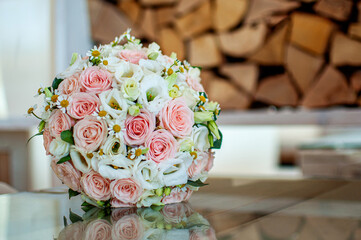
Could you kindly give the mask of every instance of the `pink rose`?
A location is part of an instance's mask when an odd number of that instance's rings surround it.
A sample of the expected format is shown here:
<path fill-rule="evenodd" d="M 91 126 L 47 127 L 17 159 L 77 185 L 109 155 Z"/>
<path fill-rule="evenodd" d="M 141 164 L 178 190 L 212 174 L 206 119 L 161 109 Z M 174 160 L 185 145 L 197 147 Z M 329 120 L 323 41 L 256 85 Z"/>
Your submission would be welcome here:
<path fill-rule="evenodd" d="M 51 163 L 51 166 L 54 172 L 61 181 L 71 189 L 75 191 L 80 192 L 82 191 L 81 185 L 80 183 L 81 173 L 73 167 L 73 166 L 69 161 L 59 164 L 57 164 L 57 162 L 59 160 L 53 159 Z"/>
<path fill-rule="evenodd" d="M 215 154 L 211 149 L 209 149 L 208 154 L 208 161 L 204 169 L 205 171 L 209 172 L 213 166 L 214 162 Z"/>
<path fill-rule="evenodd" d="M 159 113 L 160 125 L 171 132 L 175 137 L 183 138 L 191 134 L 192 129 L 193 124 L 194 126 L 194 114 L 192 110 L 188 106 L 183 98 L 177 98 L 172 100 L 164 107 L 162 109 Z"/>
<path fill-rule="evenodd" d="M 191 230 L 190 232 L 190 236 L 189 240 L 205 240 L 203 239 L 210 240 L 215 240 L 217 239 L 216 236 L 214 229 L 213 229 L 209 227 L 208 229 L 198 229 L 196 228 Z"/>
<path fill-rule="evenodd" d="M 139 218 L 136 214 L 132 214 L 123 217 L 114 224 L 113 223 L 112 235 L 112 239 L 132 240 L 136 240 L 141 239 L 144 233 L 144 228 Z"/>
<path fill-rule="evenodd" d="M 79 92 L 80 92 L 80 86 L 81 88 L 78 78 L 79 80 L 80 73 L 75 73 L 75 74 L 69 77 L 64 79 L 59 85 L 58 87 L 58 91 L 62 94 L 64 94 L 70 96 L 74 93 Z"/>
<path fill-rule="evenodd" d="M 113 224 L 123 217 L 127 215 L 134 214 L 137 212 L 137 208 L 135 207 L 119 207 L 121 208 L 116 208 L 112 209 L 111 214 L 111 220 Z"/>
<path fill-rule="evenodd" d="M 111 240 L 111 233 L 112 227 L 109 223 L 109 222 L 103 219 L 97 219 L 92 221 L 87 225 L 87 226 L 84 232 L 83 237 L 82 239 L 93 240 Z"/>
<path fill-rule="evenodd" d="M 59 233 L 58 240 L 77 240 L 82 239 L 83 233 L 85 229 L 85 223 L 81 221 L 78 221 L 67 226 Z"/>
<path fill-rule="evenodd" d="M 70 116 L 76 119 L 81 119 L 92 114 L 100 105 L 100 101 L 98 97 L 95 95 L 96 94 L 79 92 L 80 93 L 74 93 L 71 98 L 69 105 L 67 108 L 67 111 Z"/>
<path fill-rule="evenodd" d="M 86 92 L 100 93 L 110 89 L 112 88 L 112 77 L 111 73 L 106 70 L 102 69 L 101 68 L 96 66 L 91 66 L 93 67 L 89 67 L 82 72 L 79 78 L 79 81 L 81 85 L 83 90 Z"/>
<path fill-rule="evenodd" d="M 147 57 L 146 53 L 142 50 L 122 50 L 119 54 L 119 58 L 134 64 L 139 64 L 139 61 L 142 59 L 147 59 Z"/>
<path fill-rule="evenodd" d="M 99 120 L 95 117 L 91 116 L 88 116 L 75 124 L 73 134 L 75 145 L 81 148 L 87 152 L 92 152 L 97 150 L 105 142 L 108 133 L 107 126 L 106 122 L 103 120 Z"/>
<path fill-rule="evenodd" d="M 146 147 L 149 149 L 147 153 L 147 158 L 152 160 L 157 163 L 159 163 L 162 161 L 166 160 L 166 159 L 174 157 L 177 151 L 178 151 L 179 145 L 178 143 L 171 133 L 166 130 L 162 129 L 152 132 L 152 133 L 145 143 Z"/>
<path fill-rule="evenodd" d="M 138 182 L 131 178 L 122 178 L 124 179 L 119 179 L 111 182 L 110 186 L 111 192 L 113 197 L 126 204 L 136 204 L 143 192 L 143 189 Z"/>
<path fill-rule="evenodd" d="M 164 220 L 168 223 L 180 223 L 185 217 L 186 219 L 186 214 L 184 204 L 180 203 L 176 204 L 168 204 L 164 206 L 161 210 L 161 214 L 164 216 Z"/>
<path fill-rule="evenodd" d="M 49 131 L 51 136 L 57 138 L 55 137 L 60 137 L 61 132 L 67 130 L 69 130 L 71 127 L 71 121 L 68 115 L 62 112 L 61 110 L 57 109 L 52 112 L 48 122 Z"/>
<path fill-rule="evenodd" d="M 194 179 L 194 180 L 199 178 L 201 174 L 204 170 L 208 163 L 208 161 L 209 157 L 207 152 L 198 152 L 198 156 L 195 162 L 194 160 L 191 165 L 188 169 L 187 172 L 190 179 Z"/>
<path fill-rule="evenodd" d="M 186 81 L 191 88 L 196 91 L 201 92 L 205 92 L 203 85 L 196 79 L 195 79 L 188 75 L 186 79 Z"/>
<path fill-rule="evenodd" d="M 110 186 L 110 180 L 104 178 L 98 173 L 94 171 L 90 171 L 82 176 L 80 182 L 83 188 L 84 193 L 88 196 L 98 201 L 104 201 L 109 199 L 111 195 Z"/>
<path fill-rule="evenodd" d="M 112 207 L 115 208 L 131 208 L 136 207 L 136 205 L 132 203 L 125 203 L 116 198 L 112 198 L 111 202 L 110 202 Z"/>
<path fill-rule="evenodd" d="M 44 132 L 43 133 L 43 145 L 46 151 L 46 154 L 49 155 L 50 155 L 49 148 L 51 141 L 55 138 L 50 135 L 50 132 L 48 128 L 45 128 Z"/>
<path fill-rule="evenodd" d="M 142 145 L 155 129 L 155 116 L 151 113 L 145 109 L 141 109 L 139 115 L 135 116 L 130 116 L 126 119 L 125 123 L 126 133 L 124 137 L 125 142 L 129 145 Z"/>
<path fill-rule="evenodd" d="M 177 188 L 173 188 L 170 194 L 169 195 L 164 197 L 161 201 L 162 202 L 165 204 L 179 203 L 183 201 L 185 201 L 189 199 L 192 192 L 191 190 L 187 189 L 187 191 L 183 191 Z"/>

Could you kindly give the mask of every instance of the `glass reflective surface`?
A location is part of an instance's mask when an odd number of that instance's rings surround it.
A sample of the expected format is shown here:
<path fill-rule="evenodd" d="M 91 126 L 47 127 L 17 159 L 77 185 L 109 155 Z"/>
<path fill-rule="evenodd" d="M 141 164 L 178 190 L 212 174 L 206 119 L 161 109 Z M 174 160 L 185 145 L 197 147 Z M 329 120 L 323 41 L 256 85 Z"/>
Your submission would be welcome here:
<path fill-rule="evenodd" d="M 193 239 L 205 239 L 236 240 L 240 239 L 255 240 L 290 240 L 294 239 L 309 240 L 337 240 L 341 239 L 350 240 L 361 239 L 361 181 L 305 180 L 295 180 L 291 181 L 271 180 L 209 179 L 210 184 L 194 194 L 188 204 L 170 205 L 162 209 L 114 209 L 107 217 L 99 219 L 103 214 L 98 212 L 86 213 L 80 208 L 82 201 L 77 197 L 68 200 L 67 194 L 61 193 L 22 193 L 6 195 L 0 195 L 0 239 L 72 239 L 70 234 L 93 234 L 98 229 L 107 229 L 116 232 L 123 227 L 124 231 L 134 235 L 132 239 Z M 69 217 L 69 208 L 75 214 L 72 218 L 74 225 Z M 64 216 L 68 226 L 64 228 Z M 86 217 L 85 222 L 79 219 Z M 75 235 L 77 240 L 82 238 Z M 84 239 L 93 239 L 89 237 Z"/>

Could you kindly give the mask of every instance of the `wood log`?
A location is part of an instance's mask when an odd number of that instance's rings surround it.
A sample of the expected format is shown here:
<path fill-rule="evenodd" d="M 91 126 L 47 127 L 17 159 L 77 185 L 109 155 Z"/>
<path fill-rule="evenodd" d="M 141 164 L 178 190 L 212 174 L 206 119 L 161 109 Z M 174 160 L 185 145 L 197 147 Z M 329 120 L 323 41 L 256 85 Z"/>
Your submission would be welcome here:
<path fill-rule="evenodd" d="M 257 24 L 251 25 L 245 25 L 235 31 L 226 33 L 219 33 L 218 37 L 221 50 L 226 54 L 230 56 L 237 57 L 243 57 L 251 54 L 261 47 L 264 42 L 265 37 L 267 32 L 267 28 L 265 23 L 262 22 Z"/>
<path fill-rule="evenodd" d="M 172 7 L 165 7 L 163 8 L 158 8 L 155 13 L 156 25 L 159 26 L 163 26 L 169 24 L 171 24 L 175 19 L 175 9 Z"/>
<path fill-rule="evenodd" d="M 254 61 L 262 65 L 282 65 L 284 62 L 284 55 L 285 43 L 287 39 L 288 35 L 289 24 L 285 23 L 276 30 L 273 33 L 262 47 L 252 55 L 249 59 L 249 60 Z"/>
<path fill-rule="evenodd" d="M 294 79 L 297 86 L 301 93 L 304 94 L 308 89 L 315 79 L 317 74 L 319 73 L 324 63 L 324 59 L 322 57 L 318 57 L 307 53 L 291 45 L 289 45 L 286 52 L 286 67 L 291 77 Z"/>
<path fill-rule="evenodd" d="M 353 89 L 357 92 L 360 92 L 361 90 L 361 71 L 357 71 L 353 73 L 350 79 L 351 85 Z"/>
<path fill-rule="evenodd" d="M 245 93 L 241 92 L 233 85 L 224 79 L 218 78 L 213 78 L 209 84 L 208 92 L 209 98 L 213 100 L 218 102 L 224 109 L 246 109 L 250 106 L 251 100 Z"/>
<path fill-rule="evenodd" d="M 140 0 L 141 4 L 147 6 L 166 5 L 171 5 L 177 3 L 178 0 Z"/>
<path fill-rule="evenodd" d="M 124 0 L 118 2 L 118 7 L 124 14 L 128 16 L 128 17 L 134 24 L 137 23 L 139 17 L 141 13 L 141 8 L 139 4 L 139 3 L 134 0 Z"/>
<path fill-rule="evenodd" d="M 280 23 L 288 18 L 288 15 L 274 15 L 276 16 L 271 16 L 265 17 L 265 20 L 267 24 L 271 26 L 276 26 L 274 25 L 280 24 Z"/>
<path fill-rule="evenodd" d="M 202 84 L 204 88 L 207 93 L 209 92 L 210 85 L 213 78 L 214 79 L 218 77 L 213 73 L 215 72 L 208 70 L 204 70 L 204 68 L 201 72 L 201 76 L 200 74 L 201 80 L 201 84 Z"/>
<path fill-rule="evenodd" d="M 275 13 L 285 13 L 300 6 L 300 3 L 296 2 L 277 0 L 251 0 L 249 10 L 246 17 L 245 22 L 248 23 L 257 22 L 255 21 L 261 20 L 268 16 L 272 15 Z"/>
<path fill-rule="evenodd" d="M 209 0 L 207 0 L 197 9 L 193 12 L 191 12 L 181 17 L 176 19 L 175 23 L 176 27 L 178 30 L 182 35 L 182 37 L 186 39 L 191 37 L 197 34 L 203 33 L 204 32 L 211 28 L 212 23 L 211 20 L 211 5 Z"/>
<path fill-rule="evenodd" d="M 349 17 L 351 13 L 353 2 L 350 0 L 319 0 L 314 6 L 314 10 L 318 13 L 327 17 L 328 17 L 341 21 L 346 21 Z"/>
<path fill-rule="evenodd" d="M 225 31 L 231 28 L 236 26 L 243 18 L 245 15 L 246 11 L 248 7 L 248 0 L 226 0 L 228 1 L 220 0 L 216 0 L 213 9 L 213 26 L 215 30 L 220 32 Z"/>
<path fill-rule="evenodd" d="M 177 53 L 177 57 L 178 59 L 183 60 L 185 56 L 185 48 L 182 40 L 174 29 L 170 28 L 164 28 L 160 30 L 159 37 L 159 43 L 161 47 L 163 54 L 169 55 L 173 52 Z"/>
<path fill-rule="evenodd" d="M 334 36 L 332 43 L 330 52 L 331 62 L 333 65 L 338 66 L 348 65 L 357 66 L 361 65 L 361 42 L 352 39 L 348 37 L 342 33 L 338 32 Z"/>
<path fill-rule="evenodd" d="M 214 67 L 219 65 L 222 61 L 222 56 L 217 46 L 215 36 L 212 34 L 208 34 L 192 39 L 189 44 L 189 56 L 190 62 L 192 65 L 204 67 Z"/>
<path fill-rule="evenodd" d="M 361 22 L 361 2 L 360 0 L 357 4 L 358 14 L 358 22 Z"/>
<path fill-rule="evenodd" d="M 325 107 L 333 105 L 346 104 L 354 104 L 356 100 L 356 95 L 354 91 L 348 85 L 345 76 L 339 71 L 332 66 L 328 66 L 321 75 L 319 79 L 310 89 L 306 94 L 302 102 L 303 107 L 314 108 Z"/>
<path fill-rule="evenodd" d="M 143 32 L 146 37 L 153 41 L 155 40 L 157 35 L 156 32 L 155 13 L 156 12 L 152 9 L 146 9 L 143 11 L 143 15 L 141 18 L 140 24 L 140 28 Z"/>
<path fill-rule="evenodd" d="M 258 78 L 259 70 L 256 64 L 249 63 L 243 64 L 239 63 L 236 63 L 232 64 L 226 64 L 222 65 L 220 69 L 220 73 L 226 76 L 230 79 L 238 86 L 250 94 L 253 95 L 256 89 L 257 80 Z"/>
<path fill-rule="evenodd" d="M 291 37 L 290 41 L 294 44 L 314 54 L 319 55 L 324 54 L 328 45 L 329 39 L 333 29 L 333 25 L 331 21 L 327 19 L 315 15 L 304 13 L 293 13 L 291 16 L 292 22 Z"/>
<path fill-rule="evenodd" d="M 255 98 L 256 100 L 271 104 L 277 106 L 296 106 L 298 102 L 298 98 L 297 93 L 290 80 L 287 74 L 280 75 L 274 76 L 261 80 L 258 88 L 256 92 Z"/>
<path fill-rule="evenodd" d="M 349 25 L 348 34 L 348 35 L 352 37 L 353 38 L 360 40 L 361 40 L 361 23 L 352 23 Z"/>
<path fill-rule="evenodd" d="M 181 15 L 185 14 L 186 13 L 190 12 L 198 7 L 207 0 L 190 0 L 192 1 L 186 0 L 180 0 L 176 7 L 175 12 L 176 10 L 176 14 Z"/>

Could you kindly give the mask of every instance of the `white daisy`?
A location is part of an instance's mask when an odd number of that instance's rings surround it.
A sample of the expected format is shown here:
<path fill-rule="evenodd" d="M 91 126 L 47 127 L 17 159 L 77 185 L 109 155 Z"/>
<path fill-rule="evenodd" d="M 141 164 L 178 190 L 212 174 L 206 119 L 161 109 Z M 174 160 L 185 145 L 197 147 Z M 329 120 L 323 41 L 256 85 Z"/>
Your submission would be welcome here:
<path fill-rule="evenodd" d="M 56 105 L 58 109 L 59 108 L 64 114 L 66 111 L 66 109 L 69 105 L 70 97 L 69 97 L 66 95 L 60 95 L 57 99 Z"/>
<path fill-rule="evenodd" d="M 92 60 L 95 58 L 97 58 L 101 56 L 102 52 L 102 45 L 97 46 L 99 47 L 95 46 L 94 47 L 94 48 L 90 50 L 86 53 L 86 56 L 89 56 L 89 59 Z"/>
<path fill-rule="evenodd" d="M 118 118 L 116 118 L 116 119 L 108 121 L 108 131 L 110 136 L 114 136 L 118 138 L 123 138 L 124 133 L 125 129 L 124 121 L 122 121 Z"/>
<path fill-rule="evenodd" d="M 98 107 L 100 108 L 96 108 L 96 109 L 93 113 L 92 115 L 96 117 L 97 117 L 98 120 L 103 120 L 101 119 L 105 120 L 110 119 L 110 116 L 107 111 L 105 111 L 103 106 Z"/>
<path fill-rule="evenodd" d="M 143 154 L 146 154 L 148 150 L 148 148 L 136 147 L 138 148 L 131 148 L 128 152 L 128 158 L 131 160 L 146 160 L 146 156 Z"/>

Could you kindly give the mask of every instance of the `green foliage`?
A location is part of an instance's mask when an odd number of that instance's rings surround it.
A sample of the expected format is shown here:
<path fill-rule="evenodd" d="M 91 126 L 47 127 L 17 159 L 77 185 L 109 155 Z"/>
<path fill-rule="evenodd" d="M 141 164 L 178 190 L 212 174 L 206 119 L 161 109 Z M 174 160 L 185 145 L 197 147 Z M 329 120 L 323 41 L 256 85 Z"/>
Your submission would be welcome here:
<path fill-rule="evenodd" d="M 52 86 L 53 90 L 57 89 L 59 85 L 64 79 L 55 78 L 53 81 Z"/>
<path fill-rule="evenodd" d="M 187 184 L 194 187 L 200 187 L 208 185 L 208 184 L 203 183 L 199 178 L 197 181 L 194 181 L 188 180 Z"/>
<path fill-rule="evenodd" d="M 70 160 L 71 160 L 71 159 L 70 155 L 69 155 L 62 157 L 57 163 L 57 164 L 61 164 Z"/>
<path fill-rule="evenodd" d="M 83 221 L 82 217 L 81 217 L 78 215 L 74 213 L 69 209 L 69 217 L 72 223 L 78 222 L 79 221 Z"/>
<path fill-rule="evenodd" d="M 71 144 L 74 145 L 74 140 L 72 132 L 73 131 L 67 130 L 63 131 L 61 133 L 61 139 L 66 142 Z"/>
<path fill-rule="evenodd" d="M 28 139 L 27 144 L 31 141 L 30 140 L 37 136 L 42 135 L 43 135 L 44 131 L 42 131 L 34 135 Z"/>
<path fill-rule="evenodd" d="M 80 193 L 69 188 L 68 192 L 69 198 L 70 200 L 72 196 L 73 197 L 79 195 Z"/>
<path fill-rule="evenodd" d="M 217 131 L 219 131 L 220 139 L 215 139 L 217 140 L 213 142 L 213 147 L 210 148 L 212 149 L 220 149 L 222 145 L 223 137 L 223 136 L 220 130 Z"/>

